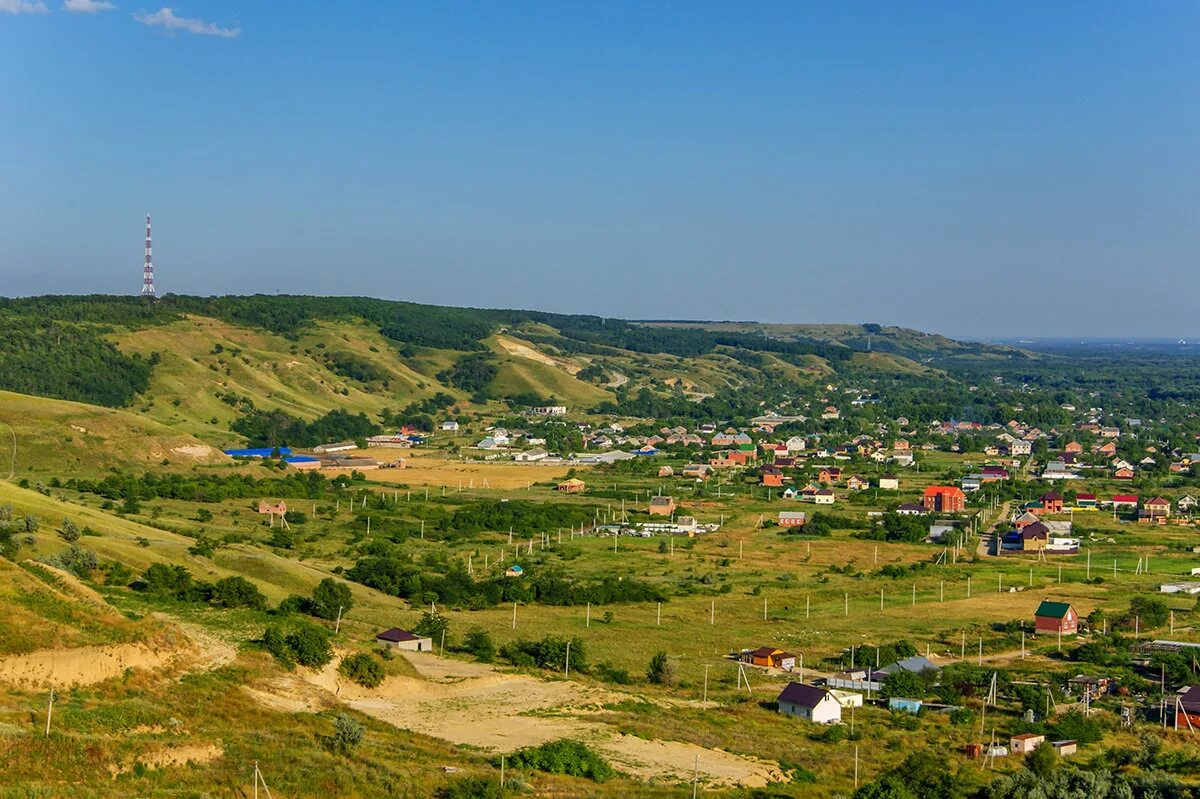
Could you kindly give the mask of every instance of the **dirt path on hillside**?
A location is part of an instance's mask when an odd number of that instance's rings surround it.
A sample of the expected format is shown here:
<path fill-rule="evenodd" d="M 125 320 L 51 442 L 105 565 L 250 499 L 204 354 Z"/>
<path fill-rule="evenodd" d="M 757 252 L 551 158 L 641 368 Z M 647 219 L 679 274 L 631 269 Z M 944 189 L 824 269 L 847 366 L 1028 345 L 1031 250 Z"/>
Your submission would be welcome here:
<path fill-rule="evenodd" d="M 501 336 L 497 336 L 496 341 L 509 354 L 524 358 L 565 371 L 573 376 L 581 370 L 580 366 L 564 359 L 558 359 L 541 352 L 524 343 Z"/>
<path fill-rule="evenodd" d="M 405 653 L 421 677 L 392 676 L 376 689 L 367 689 L 340 678 L 334 661 L 319 672 L 298 672 L 312 690 L 308 694 L 292 680 L 285 685 L 251 686 L 246 690 L 276 707 L 312 707 L 320 704 L 320 694 L 330 695 L 358 710 L 393 725 L 441 739 L 504 753 L 566 737 L 583 740 L 609 758 L 619 770 L 646 780 L 689 781 L 698 759 L 701 780 L 711 785 L 758 787 L 785 777 L 776 764 L 676 741 L 648 740 L 618 733 L 613 727 L 589 718 L 602 711 L 605 705 L 635 697 L 568 680 L 545 680 L 529 675 L 499 671 L 488 665 L 438 658 L 430 654 Z"/>

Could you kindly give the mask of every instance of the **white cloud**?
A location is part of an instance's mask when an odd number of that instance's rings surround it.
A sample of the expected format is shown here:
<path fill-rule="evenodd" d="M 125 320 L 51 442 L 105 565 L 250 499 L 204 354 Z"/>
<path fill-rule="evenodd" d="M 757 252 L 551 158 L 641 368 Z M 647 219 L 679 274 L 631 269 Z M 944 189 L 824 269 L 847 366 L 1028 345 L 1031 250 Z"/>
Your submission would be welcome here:
<path fill-rule="evenodd" d="M 222 28 L 213 23 L 207 23 L 201 20 L 176 16 L 172 8 L 164 7 L 151 15 L 144 12 L 138 12 L 134 14 L 135 21 L 145 25 L 161 27 L 168 30 L 183 30 L 194 34 L 233 38 L 240 35 L 241 30 L 237 28 Z M 0 0 L 1 3 L 8 0 Z"/>
<path fill-rule="evenodd" d="M 114 9 L 116 5 L 106 0 L 64 0 L 63 9 L 68 12 L 75 13 L 95 13 Z"/>
<path fill-rule="evenodd" d="M 0 0 L 0 12 L 4 12 L 12 14 L 33 13 L 48 13 L 49 10 L 42 0 Z"/>

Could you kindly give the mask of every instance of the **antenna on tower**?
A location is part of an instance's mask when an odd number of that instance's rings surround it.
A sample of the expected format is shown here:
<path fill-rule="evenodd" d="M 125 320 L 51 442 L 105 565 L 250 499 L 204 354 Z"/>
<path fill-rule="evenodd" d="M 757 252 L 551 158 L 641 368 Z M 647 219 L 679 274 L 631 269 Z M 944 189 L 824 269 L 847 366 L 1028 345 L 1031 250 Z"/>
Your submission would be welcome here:
<path fill-rule="evenodd" d="M 151 217 L 147 213 L 146 220 L 145 253 L 143 284 L 141 294 L 142 297 L 153 299 L 156 297 L 152 256 L 151 221 Z"/>

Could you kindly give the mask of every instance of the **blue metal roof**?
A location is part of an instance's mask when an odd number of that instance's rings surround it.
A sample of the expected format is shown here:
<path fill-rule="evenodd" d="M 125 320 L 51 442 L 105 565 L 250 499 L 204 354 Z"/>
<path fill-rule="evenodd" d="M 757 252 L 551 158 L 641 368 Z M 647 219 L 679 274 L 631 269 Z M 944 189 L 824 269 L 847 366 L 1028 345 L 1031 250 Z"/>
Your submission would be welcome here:
<path fill-rule="evenodd" d="M 284 457 L 290 456 L 292 453 L 291 449 L 287 447 L 282 447 L 278 448 L 256 448 L 230 449 L 224 450 L 224 454 L 234 457 L 257 458 L 266 458 L 273 457 L 277 450 L 279 456 Z"/>

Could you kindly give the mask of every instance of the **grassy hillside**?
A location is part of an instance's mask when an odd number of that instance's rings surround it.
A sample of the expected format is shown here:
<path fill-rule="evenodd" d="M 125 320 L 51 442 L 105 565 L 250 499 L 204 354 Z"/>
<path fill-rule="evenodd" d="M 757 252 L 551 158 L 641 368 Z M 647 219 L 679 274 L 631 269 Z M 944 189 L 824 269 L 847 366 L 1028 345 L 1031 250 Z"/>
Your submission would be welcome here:
<path fill-rule="evenodd" d="M 135 412 L 0 391 L 0 476 L 7 477 L 12 470 L 18 478 L 32 469 L 40 471 L 52 466 L 65 472 L 101 470 L 114 466 L 159 464 L 165 460 L 182 465 L 221 463 L 229 461 L 224 455 L 174 424 L 166 424 Z M 15 460 L 13 454 L 15 434 Z"/>

